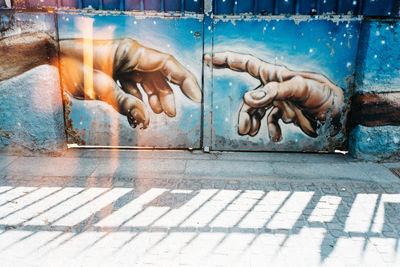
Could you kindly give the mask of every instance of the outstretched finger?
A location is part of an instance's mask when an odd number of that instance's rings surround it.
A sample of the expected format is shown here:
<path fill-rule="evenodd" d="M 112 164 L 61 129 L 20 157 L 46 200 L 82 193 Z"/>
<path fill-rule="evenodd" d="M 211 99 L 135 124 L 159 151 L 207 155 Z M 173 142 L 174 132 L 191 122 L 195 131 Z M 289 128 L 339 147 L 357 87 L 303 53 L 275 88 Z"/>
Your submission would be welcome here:
<path fill-rule="evenodd" d="M 160 70 L 161 72 L 167 80 L 179 86 L 184 94 L 189 98 L 196 102 L 201 102 L 202 98 L 202 93 L 198 84 L 195 78 L 192 73 L 185 68 L 177 61 L 172 56 L 168 56 L 166 60 L 163 62 L 163 66 Z"/>
<path fill-rule="evenodd" d="M 232 70 L 242 72 L 246 72 L 256 78 L 260 80 L 265 84 L 272 81 L 276 81 L 279 82 L 284 80 L 293 73 L 287 69 L 288 68 L 267 63 L 251 55 L 237 53 L 228 51 L 226 52 L 215 53 L 212 57 L 207 54 L 203 57 L 208 65 L 212 65 L 216 68 L 228 68 Z"/>

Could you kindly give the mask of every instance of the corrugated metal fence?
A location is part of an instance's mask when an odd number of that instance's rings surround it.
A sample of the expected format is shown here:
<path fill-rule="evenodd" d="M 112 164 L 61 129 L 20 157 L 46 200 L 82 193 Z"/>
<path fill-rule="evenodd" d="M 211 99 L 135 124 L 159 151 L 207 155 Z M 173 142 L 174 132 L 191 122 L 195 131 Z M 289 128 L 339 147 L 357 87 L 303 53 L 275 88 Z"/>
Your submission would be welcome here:
<path fill-rule="evenodd" d="M 374 16 L 389 16 L 396 15 L 398 8 L 398 0 L 272 0 L 268 1 L 262 0 L 241 0 L 216 0 L 214 3 L 214 9 L 216 14 L 239 14 L 248 13 L 260 15 L 267 15 L 271 14 L 275 15 L 282 14 L 297 14 L 308 15 L 331 14 L 348 14 Z"/>
<path fill-rule="evenodd" d="M 177 12 L 190 12 L 203 13 L 204 0 L 25 0 L 21 1 L 15 0 L 12 5 L 13 7 L 20 8 L 52 7 L 65 8 L 76 8 L 80 9 L 85 8 L 91 8 L 101 10 L 141 11 L 153 11 L 168 12 L 172 11 Z M 2 1 L 3 1 L 3 6 L 7 6 L 5 0 L 1 0 L 0 1 L 0 6 L 2 6 Z"/>
<path fill-rule="evenodd" d="M 266 15 L 293 14 L 309 15 L 332 14 L 346 14 L 372 16 L 399 16 L 399 0 L 213 0 L 213 6 L 214 14 L 220 15 L 243 14 Z M 59 8 L 90 8 L 102 10 L 140 11 L 181 12 L 191 12 L 202 13 L 204 9 L 204 0 L 14 0 L 11 5 L 16 8 L 58 7 Z M 6 7 L 6 0 L 0 0 L 0 7 Z"/>

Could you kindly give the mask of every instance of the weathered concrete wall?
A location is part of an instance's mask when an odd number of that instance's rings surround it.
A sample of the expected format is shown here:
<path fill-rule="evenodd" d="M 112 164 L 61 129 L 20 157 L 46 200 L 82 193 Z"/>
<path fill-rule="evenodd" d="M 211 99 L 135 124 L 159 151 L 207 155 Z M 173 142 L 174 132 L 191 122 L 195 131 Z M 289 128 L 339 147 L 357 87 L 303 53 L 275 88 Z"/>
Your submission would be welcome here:
<path fill-rule="evenodd" d="M 6 61 L 0 67 L 3 79 L 0 83 L 0 149 L 7 150 L 11 153 L 24 152 L 59 152 L 66 148 L 66 141 L 64 132 L 63 111 L 58 69 L 56 65 L 50 65 L 50 57 L 49 64 L 43 64 L 38 66 L 34 66 L 22 74 L 14 75 L 12 68 L 12 59 L 6 58 L 2 53 L 2 60 Z M 1 39 L 8 37 L 40 32 L 52 39 L 57 39 L 54 16 L 55 15 L 43 13 L 2 13 L 0 16 L 0 31 Z M 1 49 L 8 49 L 3 43 Z M 5 53 L 16 52 L 6 50 Z M 10 75 L 3 75 L 7 71 Z M 31 59 L 34 59 L 33 54 Z"/>
<path fill-rule="evenodd" d="M 350 130 L 349 149 L 352 155 L 358 158 L 372 160 L 389 159 L 393 160 L 400 157 L 400 118 L 399 114 L 400 106 L 400 21 L 395 19 L 389 20 L 368 20 L 363 22 L 360 39 L 356 74 L 355 91 L 355 95 L 353 103 L 353 114 L 352 118 L 353 124 Z"/>

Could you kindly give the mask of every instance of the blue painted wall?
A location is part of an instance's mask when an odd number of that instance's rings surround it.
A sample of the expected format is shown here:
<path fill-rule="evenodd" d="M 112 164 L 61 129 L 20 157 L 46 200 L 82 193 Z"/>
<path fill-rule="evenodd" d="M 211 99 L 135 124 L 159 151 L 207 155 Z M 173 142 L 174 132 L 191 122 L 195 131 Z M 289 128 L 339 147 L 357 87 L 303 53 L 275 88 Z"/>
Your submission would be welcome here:
<path fill-rule="evenodd" d="M 359 47 L 358 52 L 356 83 L 355 93 L 376 92 L 388 92 L 399 91 L 400 87 L 400 22 L 397 20 L 368 20 L 363 22 Z"/>
<path fill-rule="evenodd" d="M 364 21 L 362 28 L 357 62 L 355 94 L 364 94 L 368 93 L 373 96 L 385 93 L 393 93 L 392 105 L 399 106 L 399 98 L 394 98 L 398 92 L 400 95 L 400 20 L 372 20 Z M 349 150 L 354 157 L 376 160 L 384 158 L 389 159 L 394 159 L 400 157 L 400 127 L 395 125 L 388 125 L 372 127 L 357 125 L 350 132 Z M 366 112 L 361 105 L 361 112 Z M 387 107 L 383 106 L 379 109 L 383 110 Z"/>

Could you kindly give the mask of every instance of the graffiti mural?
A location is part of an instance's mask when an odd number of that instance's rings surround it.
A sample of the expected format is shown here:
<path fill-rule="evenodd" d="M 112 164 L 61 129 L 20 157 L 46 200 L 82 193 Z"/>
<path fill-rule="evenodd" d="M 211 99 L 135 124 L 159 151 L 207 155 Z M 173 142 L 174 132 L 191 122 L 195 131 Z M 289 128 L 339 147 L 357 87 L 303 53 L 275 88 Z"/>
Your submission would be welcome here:
<path fill-rule="evenodd" d="M 330 135 L 335 136 L 341 128 L 340 119 L 344 103 L 343 90 L 335 85 L 324 76 L 310 72 L 300 72 L 292 71 L 282 66 L 273 65 L 263 61 L 253 56 L 229 52 L 214 54 L 212 58 L 207 54 L 205 58 L 208 64 L 212 64 L 214 68 L 227 68 L 235 71 L 246 72 L 260 81 L 261 85 L 255 89 L 245 93 L 243 97 L 243 103 L 239 110 L 238 123 L 238 134 L 253 136 L 257 135 L 261 125 L 261 121 L 265 115 L 267 110 L 271 109 L 268 115 L 267 122 L 269 137 L 273 142 L 278 142 L 282 140 L 282 133 L 279 124 L 279 119 L 287 124 L 292 123 L 297 126 L 307 135 L 311 137 L 317 137 L 318 122 L 324 122 L 329 118 L 335 130 Z"/>
<path fill-rule="evenodd" d="M 332 150 L 339 147 L 343 147 L 346 140 L 346 132 L 345 128 L 349 97 L 352 93 L 355 61 L 360 27 L 360 21 L 356 19 L 336 20 L 305 19 L 297 21 L 293 19 L 231 20 L 221 18 L 214 23 L 214 37 L 213 56 L 204 57 L 213 66 L 213 148 L 235 150 L 300 150 L 304 151 L 323 150 Z"/>
<path fill-rule="evenodd" d="M 49 140 L 55 140 L 54 145 L 64 144 L 64 125 L 70 144 L 102 146 L 123 146 L 173 148 L 195 148 L 210 147 L 215 150 L 330 151 L 347 148 L 349 132 L 354 149 L 376 152 L 378 147 L 391 146 L 398 150 L 400 137 L 395 127 L 400 126 L 399 67 L 399 53 L 393 48 L 399 45 L 399 20 L 374 21 L 350 16 L 293 17 L 269 16 L 211 16 L 198 14 L 128 13 L 113 13 L 65 11 L 58 10 L 56 14 L 44 12 L 19 13 L 7 11 L 0 16 L 0 69 L 1 111 L 8 118 L 1 121 L 0 130 L 1 146 L 10 145 L 13 138 L 19 143 L 27 143 L 26 138 L 41 146 Z M 29 111 L 21 113 L 27 106 Z"/>
<path fill-rule="evenodd" d="M 149 114 L 137 85 L 140 84 L 148 96 L 148 102 L 153 112 L 159 114 L 163 112 L 170 117 L 176 116 L 174 94 L 168 82 L 178 85 L 186 96 L 196 102 L 201 102 L 201 92 L 193 75 L 171 56 L 143 46 L 129 38 L 115 40 L 96 40 L 74 39 L 60 41 L 60 59 L 63 88 L 75 98 L 89 100 L 100 100 L 109 104 L 118 112 L 126 116 L 133 129 L 139 124 L 142 124 L 142 130 L 149 126 Z M 85 62 L 85 42 L 89 43 L 95 54 L 91 63 L 92 69 Z"/>
<path fill-rule="evenodd" d="M 42 65 L 59 65 L 61 83 L 64 94 L 66 125 L 69 142 L 84 145 L 97 145 L 200 148 L 201 104 L 202 94 L 198 83 L 201 79 L 202 45 L 201 36 L 201 18 L 175 19 L 164 19 L 156 17 L 149 19 L 126 16 L 88 17 L 77 15 L 66 14 L 60 16 L 59 41 L 54 34 L 40 29 L 23 31 L 21 27 L 11 27 L 5 18 L 2 22 L 12 28 L 13 34 L 6 35 L 1 41 L 1 54 L 2 58 L 0 80 L 6 80 L 23 75 Z M 175 36 L 165 30 L 179 28 L 179 24 L 183 24 L 182 31 L 176 31 Z M 179 61 L 168 51 L 180 57 Z M 146 45 L 142 45 L 137 39 L 141 39 Z M 59 83 L 57 74 L 55 83 Z M 2 30 L 3 36 L 7 30 Z"/>
<path fill-rule="evenodd" d="M 200 148 L 201 112 L 201 104 L 202 94 L 200 89 L 202 53 L 202 26 L 201 18 L 189 18 L 180 19 L 174 18 L 119 16 L 89 16 L 62 14 L 59 16 L 60 50 L 60 73 L 66 101 L 67 124 L 70 142 L 88 145 L 97 145 Z M 78 100 L 98 100 L 93 103 Z"/>

